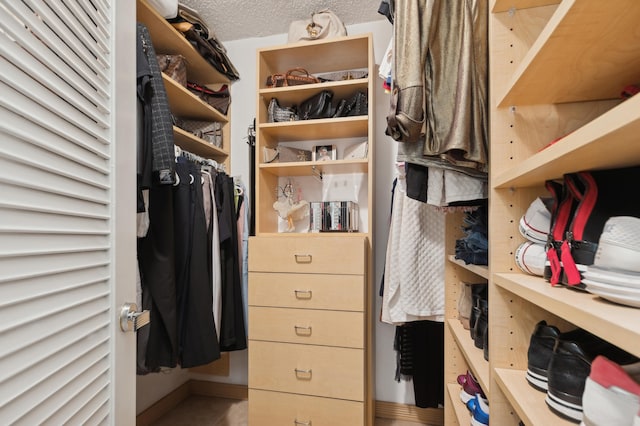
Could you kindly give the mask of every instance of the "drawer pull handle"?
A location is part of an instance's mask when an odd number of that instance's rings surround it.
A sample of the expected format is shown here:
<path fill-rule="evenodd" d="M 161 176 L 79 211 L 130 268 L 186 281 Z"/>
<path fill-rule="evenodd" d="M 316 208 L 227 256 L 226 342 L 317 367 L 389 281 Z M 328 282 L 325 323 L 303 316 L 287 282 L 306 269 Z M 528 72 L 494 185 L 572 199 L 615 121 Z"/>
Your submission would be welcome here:
<path fill-rule="evenodd" d="M 294 425 L 309 426 L 311 426 L 311 421 L 305 421 L 307 422 L 300 421 L 296 419 L 294 421 Z"/>
<path fill-rule="evenodd" d="M 296 298 L 301 299 L 311 299 L 312 297 L 312 291 L 310 290 L 294 290 Z"/>
<path fill-rule="evenodd" d="M 311 263 L 312 261 L 312 255 L 310 254 L 296 254 L 294 255 L 296 263 Z"/>
<path fill-rule="evenodd" d="M 312 369 L 301 369 L 295 368 L 294 370 L 295 374 L 298 379 L 311 380 L 312 376 Z"/>
<path fill-rule="evenodd" d="M 295 332 L 297 335 L 301 335 L 310 336 L 312 333 L 312 327 L 310 326 L 299 326 L 295 325 L 294 328 Z"/>

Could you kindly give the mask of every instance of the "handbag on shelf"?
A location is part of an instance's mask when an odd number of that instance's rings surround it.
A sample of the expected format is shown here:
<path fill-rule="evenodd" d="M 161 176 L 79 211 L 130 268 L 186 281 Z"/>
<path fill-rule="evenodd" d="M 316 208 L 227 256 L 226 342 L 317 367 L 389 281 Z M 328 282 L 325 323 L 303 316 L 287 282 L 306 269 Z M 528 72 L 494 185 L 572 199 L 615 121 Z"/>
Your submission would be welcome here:
<path fill-rule="evenodd" d="M 161 71 L 176 82 L 185 87 L 187 86 L 187 69 L 185 57 L 181 55 L 163 54 L 157 54 L 156 58 Z"/>
<path fill-rule="evenodd" d="M 297 20 L 290 23 L 288 35 L 288 43 L 292 43 L 300 41 L 310 41 L 342 36 L 347 36 L 347 31 L 345 26 L 341 19 L 332 11 L 328 9 L 325 9 L 320 11 L 312 13 L 310 19 Z"/>
<path fill-rule="evenodd" d="M 219 148 L 222 148 L 222 136 L 223 136 L 221 123 L 217 122 L 193 120 L 180 120 L 177 126 L 183 129 Z"/>
<path fill-rule="evenodd" d="M 303 120 L 315 119 L 330 118 L 334 115 L 335 111 L 332 104 L 333 92 L 327 90 L 323 90 L 302 102 L 299 106 L 298 111 L 300 119 Z"/>
<path fill-rule="evenodd" d="M 220 89 L 216 91 L 202 85 L 192 82 L 187 82 L 187 87 L 189 91 L 206 103 L 225 115 L 227 114 L 231 99 L 228 85 L 223 84 Z"/>
<path fill-rule="evenodd" d="M 336 109 L 334 117 L 344 117 L 351 116 L 368 115 L 368 97 L 366 93 L 362 92 L 358 92 L 347 100 L 344 99 L 340 101 Z"/>
<path fill-rule="evenodd" d="M 234 81 L 239 79 L 239 74 L 237 70 L 233 65 L 227 55 L 226 50 L 220 42 L 215 37 L 211 38 L 206 38 L 195 28 L 193 24 L 185 22 L 177 22 L 172 24 L 176 30 L 180 31 L 199 54 L 220 73 L 226 76 L 229 80 Z"/>
<path fill-rule="evenodd" d="M 266 82 L 266 88 L 281 87 L 318 83 L 322 81 L 311 74 L 304 68 L 294 68 L 289 70 L 284 74 L 279 73 L 268 76 Z"/>
<path fill-rule="evenodd" d="M 276 98 L 272 98 L 268 106 L 268 122 L 272 123 L 275 122 L 280 122 L 295 121 L 300 120 L 295 106 L 288 107 L 284 107 L 280 106 Z"/>

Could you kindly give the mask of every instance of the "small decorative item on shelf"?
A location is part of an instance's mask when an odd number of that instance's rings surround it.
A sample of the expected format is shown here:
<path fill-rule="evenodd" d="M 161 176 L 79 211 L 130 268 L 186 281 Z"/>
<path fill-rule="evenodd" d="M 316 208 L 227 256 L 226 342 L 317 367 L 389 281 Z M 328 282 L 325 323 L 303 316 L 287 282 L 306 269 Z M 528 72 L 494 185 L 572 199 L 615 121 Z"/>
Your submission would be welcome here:
<path fill-rule="evenodd" d="M 192 82 L 187 82 L 187 88 L 196 96 L 226 116 L 231 101 L 230 92 L 227 84 L 223 84 L 219 90 L 214 90 L 208 87 Z"/>
<path fill-rule="evenodd" d="M 181 120 L 177 126 L 210 143 L 218 148 L 222 148 L 222 127 L 220 122 L 216 122 L 193 120 Z"/>
<path fill-rule="evenodd" d="M 312 153 L 313 154 L 312 159 L 314 161 L 322 161 L 337 160 L 337 151 L 335 145 L 320 145 L 318 146 L 314 146 Z"/>
<path fill-rule="evenodd" d="M 304 68 L 294 68 L 289 70 L 284 74 L 279 73 L 273 74 L 267 77 L 266 84 L 266 88 L 281 87 L 320 83 L 320 79 L 312 75 Z"/>
<path fill-rule="evenodd" d="M 357 232 L 359 223 L 358 216 L 359 212 L 357 203 L 350 201 L 327 201 L 323 202 L 310 202 L 310 232 Z"/>
<path fill-rule="evenodd" d="M 276 188 L 278 200 L 273 205 L 274 211 L 275 209 L 280 218 L 287 221 L 287 228 L 285 232 L 291 232 L 295 231 L 295 222 L 303 219 L 309 215 L 309 203 L 301 198 L 301 191 L 295 188 L 294 184 L 289 180 L 285 186 Z"/>
<path fill-rule="evenodd" d="M 282 107 L 276 98 L 272 98 L 269 104 L 268 109 L 268 122 L 272 123 L 277 122 L 297 121 L 299 118 L 297 111 L 297 107 L 295 105 L 288 107 Z"/>
<path fill-rule="evenodd" d="M 161 54 L 157 54 L 156 58 L 161 71 L 176 82 L 185 87 L 187 86 L 187 68 L 185 59 L 183 55 Z"/>

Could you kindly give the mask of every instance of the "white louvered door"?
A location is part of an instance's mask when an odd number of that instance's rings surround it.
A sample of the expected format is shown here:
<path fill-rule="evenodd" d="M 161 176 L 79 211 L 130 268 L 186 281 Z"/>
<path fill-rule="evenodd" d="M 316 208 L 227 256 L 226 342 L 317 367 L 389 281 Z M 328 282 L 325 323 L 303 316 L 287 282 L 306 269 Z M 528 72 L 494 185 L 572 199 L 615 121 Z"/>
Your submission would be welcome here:
<path fill-rule="evenodd" d="M 110 0 L 0 0 L 0 424 L 38 425 L 89 424 L 135 425 L 135 334 L 120 332 L 116 318 L 121 303 L 135 301 L 135 2 Z"/>

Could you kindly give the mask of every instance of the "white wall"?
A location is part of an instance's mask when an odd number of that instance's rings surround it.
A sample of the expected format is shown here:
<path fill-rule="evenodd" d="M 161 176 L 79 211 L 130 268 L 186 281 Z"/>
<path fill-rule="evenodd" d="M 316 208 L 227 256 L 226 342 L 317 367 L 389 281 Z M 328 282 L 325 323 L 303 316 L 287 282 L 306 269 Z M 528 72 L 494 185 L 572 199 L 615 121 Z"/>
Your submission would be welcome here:
<path fill-rule="evenodd" d="M 286 33 L 267 37 L 245 39 L 224 43 L 230 58 L 242 77 L 232 85 L 231 125 L 232 153 L 231 170 L 232 176 L 240 176 L 248 187 L 250 173 L 248 144 L 246 142 L 247 128 L 252 124 L 256 107 L 256 70 L 257 48 L 286 44 Z M 397 143 L 384 134 L 386 126 L 386 116 L 389 110 L 389 97 L 382 88 L 382 80 L 378 79 L 376 92 L 374 144 L 376 153 L 374 166 L 375 182 L 374 270 L 376 275 L 373 284 L 377 296 L 384 267 L 388 229 L 392 182 L 395 176 L 394 166 Z M 375 379 L 377 400 L 409 404 L 414 404 L 413 386 L 411 382 L 397 383 L 394 379 L 396 364 L 396 354 L 393 348 L 395 327 L 378 321 L 382 298 L 376 296 L 375 329 Z M 189 377 L 196 379 L 238 384 L 247 384 L 247 351 L 231 352 L 230 361 L 230 376 L 223 377 L 194 374 L 188 376 L 178 371 L 166 374 L 165 381 L 160 378 L 141 377 L 138 381 L 138 413 L 153 402 L 176 387 Z M 374 47 L 375 63 L 379 64 L 391 38 L 393 26 L 383 18 L 379 21 L 348 26 L 348 34 L 352 35 L 371 32 L 374 36 Z M 153 392 L 146 393 L 145 389 L 153 387 Z M 154 401 L 150 393 L 158 396 Z"/>

